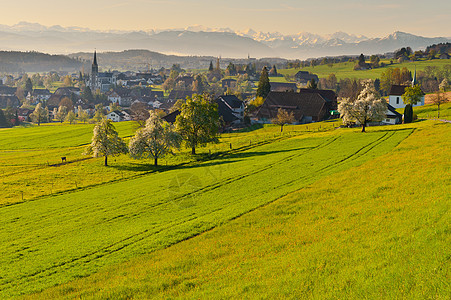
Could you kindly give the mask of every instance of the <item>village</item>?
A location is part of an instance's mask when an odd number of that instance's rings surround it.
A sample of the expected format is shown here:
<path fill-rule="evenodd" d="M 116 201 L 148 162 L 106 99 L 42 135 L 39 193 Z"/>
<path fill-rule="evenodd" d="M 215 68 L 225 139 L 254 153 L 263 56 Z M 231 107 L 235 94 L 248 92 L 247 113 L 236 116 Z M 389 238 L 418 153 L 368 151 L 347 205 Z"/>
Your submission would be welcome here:
<path fill-rule="evenodd" d="M 181 69 L 175 64 L 171 69 L 149 70 L 142 72 L 100 72 L 97 55 L 94 51 L 91 72 L 68 75 L 58 77 L 65 83 L 52 92 L 46 88 L 32 88 L 36 74 L 29 78 L 25 75 L 14 80 L 11 76 L 4 76 L 1 82 L 10 83 L 16 81 L 18 86 L 25 80 L 25 88 L 8 85 L 0 85 L 0 108 L 3 108 L 11 125 L 21 122 L 43 123 L 48 122 L 95 122 L 104 116 L 114 122 L 127 121 L 145 121 L 149 115 L 148 110 L 155 110 L 164 120 L 173 123 L 180 112 L 181 103 L 196 94 L 208 94 L 218 106 L 218 111 L 221 122 L 221 130 L 231 130 L 258 123 L 262 124 L 269 123 L 276 119 L 279 109 L 286 111 L 293 116 L 288 123 L 299 124 L 323 121 L 340 117 L 337 100 L 351 94 L 356 99 L 363 85 L 359 82 L 360 88 L 349 84 L 340 88 L 340 98 L 337 94 L 338 86 L 337 80 L 329 77 L 331 83 L 327 80 L 320 80 L 316 74 L 300 70 L 292 78 L 291 83 L 277 78 L 284 78 L 278 73 L 275 65 L 271 67 L 263 65 L 260 72 L 250 58 L 248 65 L 235 65 L 230 62 L 225 70 L 221 70 L 219 57 L 214 67 L 212 61 L 207 72 L 194 74 Z M 401 70 L 401 77 L 386 93 L 387 105 L 384 117 L 373 121 L 369 125 L 401 124 L 404 116 L 398 111 L 406 106 L 402 97 L 407 87 L 413 87 L 416 83 L 416 70 L 413 75 Z M 37 104 L 43 111 L 38 120 L 32 118 Z M 424 105 L 424 91 L 414 106 Z M 268 86 L 266 91 L 259 92 L 257 88 L 263 84 Z M 366 67 L 370 66 L 363 61 L 356 64 Z M 45 78 L 49 78 L 59 75 L 52 73 Z M 37 80 L 43 81 L 44 75 Z"/>

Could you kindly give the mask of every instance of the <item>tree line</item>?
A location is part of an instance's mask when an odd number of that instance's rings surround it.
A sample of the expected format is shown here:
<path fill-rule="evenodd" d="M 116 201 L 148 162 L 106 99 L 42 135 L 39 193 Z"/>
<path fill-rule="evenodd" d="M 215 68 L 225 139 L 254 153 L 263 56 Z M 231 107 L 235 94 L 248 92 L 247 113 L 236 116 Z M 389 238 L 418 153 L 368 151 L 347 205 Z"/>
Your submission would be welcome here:
<path fill-rule="evenodd" d="M 219 118 L 217 104 L 207 95 L 200 95 L 196 94 L 191 98 L 187 98 L 186 102 L 181 105 L 180 114 L 177 116 L 175 124 L 171 124 L 165 121 L 154 111 L 149 111 L 149 117 L 146 122 L 144 128 L 139 129 L 130 140 L 128 146 L 125 143 L 119 136 L 111 120 L 104 118 L 96 124 L 93 130 L 93 135 L 91 143 L 86 149 L 85 154 L 95 157 L 104 157 L 104 165 L 108 166 L 108 157 L 129 153 L 131 157 L 137 159 L 148 158 L 152 158 L 156 167 L 158 164 L 158 160 L 181 146 L 183 141 L 186 147 L 191 149 L 191 154 L 196 155 L 196 147 L 205 145 L 211 142 L 218 142 L 218 136 L 220 119 Z"/>

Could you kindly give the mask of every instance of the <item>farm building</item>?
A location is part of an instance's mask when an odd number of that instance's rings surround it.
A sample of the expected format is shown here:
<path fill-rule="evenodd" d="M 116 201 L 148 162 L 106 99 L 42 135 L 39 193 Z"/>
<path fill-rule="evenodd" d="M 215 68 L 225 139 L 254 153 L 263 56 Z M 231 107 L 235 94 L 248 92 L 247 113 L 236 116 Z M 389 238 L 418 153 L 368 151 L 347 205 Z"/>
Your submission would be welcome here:
<path fill-rule="evenodd" d="M 334 92 L 329 90 L 301 89 L 299 93 L 291 92 L 270 92 L 265 101 L 257 113 L 257 121 L 263 123 L 268 123 L 277 116 L 278 109 L 281 108 L 293 113 L 297 124 L 321 121 L 331 118 L 331 114 L 330 112 L 337 109 L 337 98 Z"/>

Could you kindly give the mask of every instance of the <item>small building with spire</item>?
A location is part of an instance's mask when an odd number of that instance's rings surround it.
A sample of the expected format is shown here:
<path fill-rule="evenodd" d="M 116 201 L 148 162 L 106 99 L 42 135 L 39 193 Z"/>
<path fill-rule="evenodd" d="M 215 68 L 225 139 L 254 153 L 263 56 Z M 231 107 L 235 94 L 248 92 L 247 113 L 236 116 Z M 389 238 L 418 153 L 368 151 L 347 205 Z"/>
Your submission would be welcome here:
<path fill-rule="evenodd" d="M 394 109 L 403 108 L 407 105 L 403 103 L 402 95 L 405 93 L 405 89 L 410 86 L 408 85 L 392 85 L 389 95 L 389 103 Z M 419 106 L 423 106 L 425 103 L 425 97 L 423 92 L 423 95 L 420 100 L 421 101 L 416 104 L 412 106 L 414 107 Z M 415 70 L 413 78 L 411 84 L 412 87 L 417 84 L 416 75 L 416 67 Z"/>

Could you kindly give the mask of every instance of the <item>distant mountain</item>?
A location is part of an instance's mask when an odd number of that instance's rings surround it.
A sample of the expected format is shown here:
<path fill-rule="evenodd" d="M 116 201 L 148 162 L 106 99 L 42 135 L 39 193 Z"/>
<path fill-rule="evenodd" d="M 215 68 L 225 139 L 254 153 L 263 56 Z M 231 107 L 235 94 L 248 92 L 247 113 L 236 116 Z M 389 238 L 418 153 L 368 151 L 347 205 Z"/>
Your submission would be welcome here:
<path fill-rule="evenodd" d="M 451 38 L 440 37 L 434 38 L 428 38 L 401 32 L 395 32 L 383 38 L 370 38 L 360 35 L 354 35 L 343 32 L 338 32 L 327 35 L 321 35 L 305 32 L 292 35 L 286 35 L 276 32 L 270 33 L 260 32 L 249 29 L 242 31 L 235 31 L 229 28 L 213 29 L 198 25 L 180 29 L 141 31 L 97 31 L 79 27 L 44 26 L 36 23 L 22 22 L 12 26 L 0 25 L 0 50 L 40 51 L 50 53 L 92 52 L 95 47 L 99 52 L 110 51 L 121 51 L 131 49 L 144 49 L 169 54 L 201 56 L 218 56 L 236 58 L 245 58 L 249 54 L 253 57 L 277 57 L 306 59 L 310 57 L 335 56 L 340 55 L 377 54 L 391 52 L 402 47 L 410 46 L 414 50 L 423 49 L 429 45 L 438 43 L 451 42 Z"/>
<path fill-rule="evenodd" d="M 47 72 L 51 71 L 66 72 L 72 72 L 76 70 L 80 70 L 83 66 L 83 62 L 63 55 L 52 55 L 36 52 L 1 51 L 0 52 L 0 73 L 39 72 Z"/>

